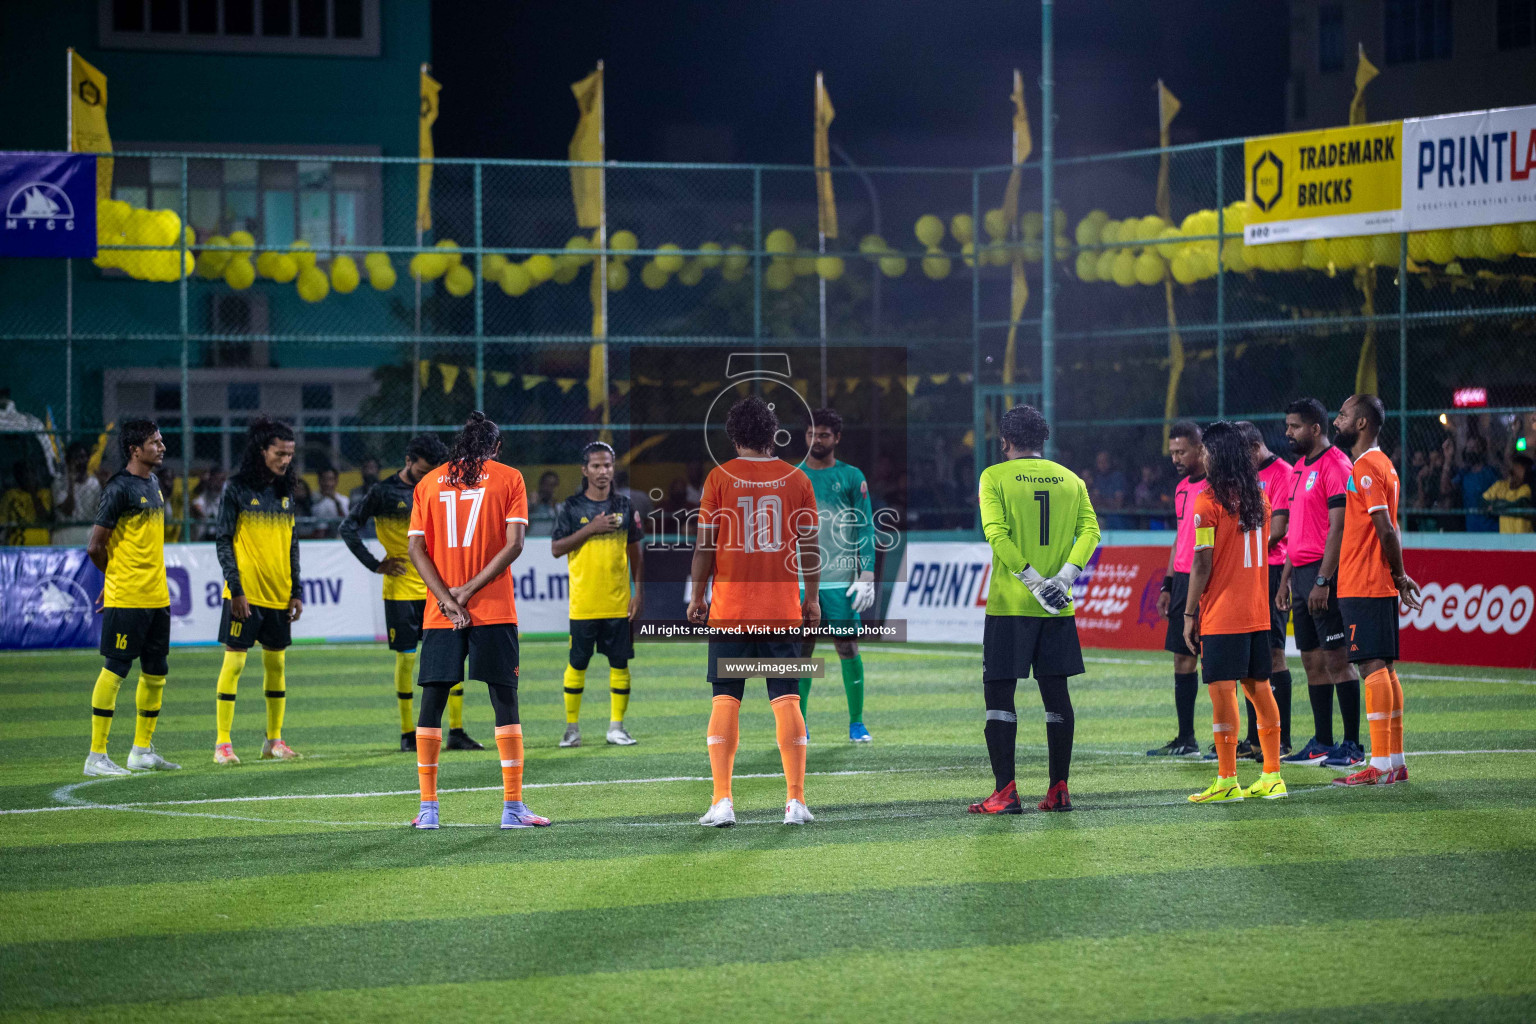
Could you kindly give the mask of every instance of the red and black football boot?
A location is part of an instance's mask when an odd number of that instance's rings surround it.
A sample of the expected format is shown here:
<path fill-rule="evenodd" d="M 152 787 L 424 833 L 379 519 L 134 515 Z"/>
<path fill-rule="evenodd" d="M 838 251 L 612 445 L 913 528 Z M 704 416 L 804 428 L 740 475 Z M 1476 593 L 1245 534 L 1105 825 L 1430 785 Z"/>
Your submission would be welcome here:
<path fill-rule="evenodd" d="M 1066 781 L 1064 780 L 1056 783 L 1051 786 L 1046 796 L 1038 805 L 1038 809 L 1043 812 L 1066 811 L 1071 811 L 1073 808 Z"/>
<path fill-rule="evenodd" d="M 969 813 L 978 814 L 1022 814 L 1022 809 L 1015 782 L 1011 781 L 1004 789 L 995 792 L 983 801 L 971 804 L 968 809 Z"/>

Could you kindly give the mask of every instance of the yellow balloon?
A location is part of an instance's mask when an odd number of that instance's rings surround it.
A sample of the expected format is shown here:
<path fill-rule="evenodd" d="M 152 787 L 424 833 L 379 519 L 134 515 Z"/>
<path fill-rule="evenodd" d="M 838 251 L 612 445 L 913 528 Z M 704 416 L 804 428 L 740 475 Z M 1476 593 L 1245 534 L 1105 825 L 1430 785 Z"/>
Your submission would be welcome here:
<path fill-rule="evenodd" d="M 1475 229 L 1471 228 L 1457 228 L 1451 230 L 1451 241 L 1455 256 L 1464 258 L 1475 256 L 1477 249 Z"/>
<path fill-rule="evenodd" d="M 968 242 L 962 244 L 961 249 L 961 253 L 963 261 L 967 267 L 975 267 L 975 247 L 974 242 Z"/>
<path fill-rule="evenodd" d="M 639 248 L 638 239 L 634 232 L 622 228 L 609 236 L 608 242 L 610 250 L 633 250 Z M 630 254 L 619 254 L 612 257 L 616 261 L 623 263 L 632 258 Z M 611 274 L 609 280 L 611 287 L 613 279 Z M 622 286 L 618 289 L 610 289 L 615 291 L 621 290 Z M 626 274 L 625 283 L 627 284 L 628 279 Z"/>
<path fill-rule="evenodd" d="M 1519 252 L 1527 254 L 1536 253 L 1536 222 L 1523 222 L 1516 225 L 1519 241 Z"/>
<path fill-rule="evenodd" d="M 1084 251 L 1078 254 L 1075 265 L 1075 272 L 1079 280 L 1088 283 L 1093 283 L 1098 279 L 1095 270 L 1097 259 L 1096 253 Z"/>
<path fill-rule="evenodd" d="M 891 278 L 902 277 L 908 270 L 908 259 L 902 256 L 884 256 L 879 261 L 880 272 L 886 277 Z"/>
<path fill-rule="evenodd" d="M 928 214 L 919 218 L 914 226 L 914 233 L 921 244 L 928 248 L 937 247 L 942 240 L 944 235 L 944 224 L 936 215 Z"/>
<path fill-rule="evenodd" d="M 1096 255 L 1094 275 L 1097 281 L 1109 282 L 1113 281 L 1114 266 L 1118 252 L 1113 249 L 1102 249 Z"/>
<path fill-rule="evenodd" d="M 446 273 L 449 265 L 447 257 L 436 253 L 421 252 L 412 256 L 409 262 L 408 268 L 412 277 L 419 281 L 425 281 L 434 280 Z"/>
<path fill-rule="evenodd" d="M 665 287 L 670 275 L 662 267 L 657 260 L 653 259 L 644 264 L 641 274 L 641 280 L 645 287 L 652 290 L 658 290 Z"/>
<path fill-rule="evenodd" d="M 1408 257 L 1416 262 L 1422 263 L 1429 260 L 1428 249 L 1428 232 L 1418 231 L 1408 233 Z"/>
<path fill-rule="evenodd" d="M 535 284 L 523 264 L 507 261 L 502 268 L 498 283 L 503 292 L 509 296 L 516 297 L 523 295 Z M 609 268 L 610 284 L 615 271 L 624 269 L 621 263 Z M 627 279 L 627 270 L 624 271 Z"/>
<path fill-rule="evenodd" d="M 877 261 L 880 256 L 889 251 L 889 246 L 881 236 L 874 234 L 866 234 L 860 241 L 858 250 L 872 262 Z"/>
<path fill-rule="evenodd" d="M 983 217 L 983 228 L 988 237 L 995 241 L 1001 241 L 1007 236 L 1008 224 L 1003 208 L 994 208 L 986 211 Z"/>
<path fill-rule="evenodd" d="M 444 273 L 449 267 L 460 266 L 462 257 L 458 251 L 459 247 L 452 239 L 442 239 L 436 242 L 435 247 L 441 250 L 447 250 L 444 256 Z"/>
<path fill-rule="evenodd" d="M 1122 249 L 1117 252 L 1112 269 L 1112 280 L 1118 285 L 1125 287 L 1132 287 L 1136 282 L 1135 263 L 1136 259 L 1130 249 Z"/>
<path fill-rule="evenodd" d="M 546 253 L 536 253 L 525 260 L 523 265 L 535 285 L 544 283 L 552 278 L 557 268 L 554 259 Z"/>
<path fill-rule="evenodd" d="M 1505 254 L 1501 253 L 1494 241 L 1492 227 L 1477 227 L 1474 232 L 1477 257 L 1487 260 L 1498 260 L 1503 258 Z"/>
<path fill-rule="evenodd" d="M 580 266 L 572 260 L 568 259 L 564 262 L 557 258 L 557 267 L 551 279 L 555 284 L 566 285 L 574 281 L 581 272 Z"/>
<path fill-rule="evenodd" d="M 1091 214 L 1079 221 L 1075 229 L 1074 236 L 1077 246 L 1089 246 L 1096 245 L 1099 241 L 1099 233 L 1103 224 L 1095 219 Z"/>
<path fill-rule="evenodd" d="M 818 276 L 829 281 L 836 281 L 843 276 L 845 268 L 844 260 L 840 257 L 823 255 L 817 258 L 815 265 Z"/>
<path fill-rule="evenodd" d="M 1264 248 L 1272 250 L 1270 269 L 1282 272 L 1289 272 L 1298 270 L 1302 267 L 1304 258 L 1303 243 L 1296 241 L 1275 243 Z"/>
<path fill-rule="evenodd" d="M 105 231 L 114 234 L 121 234 L 123 226 L 132 212 L 132 207 L 126 202 L 119 200 L 107 199 L 98 201 L 97 210 L 98 232 Z"/>
<path fill-rule="evenodd" d="M 570 238 L 564 247 L 568 252 L 572 250 L 591 250 L 596 248 L 595 240 L 584 235 L 577 235 Z M 595 258 L 590 254 L 573 254 L 566 258 L 574 261 L 575 266 L 579 267 L 591 262 Z"/>
<path fill-rule="evenodd" d="M 1161 282 L 1166 275 L 1167 267 L 1163 259 L 1155 252 L 1147 250 L 1135 259 L 1134 274 L 1137 281 L 1144 285 L 1153 285 Z"/>
<path fill-rule="evenodd" d="M 1159 254 L 1166 259 L 1171 260 L 1183 246 L 1182 233 L 1178 228 L 1169 226 L 1163 228 L 1158 235 L 1158 239 L 1167 239 L 1168 241 L 1162 242 L 1156 247 Z"/>
<path fill-rule="evenodd" d="M 444 276 L 444 286 L 451 296 L 463 298 L 473 292 L 475 285 L 475 275 L 470 269 L 461 263 L 450 268 Z"/>
<path fill-rule="evenodd" d="M 499 281 L 508 262 L 503 254 L 494 252 L 483 255 L 480 268 L 482 276 L 489 281 Z"/>
<path fill-rule="evenodd" d="M 773 259 L 768 268 L 764 271 L 763 278 L 764 285 L 772 291 L 786 291 L 793 283 L 794 275 L 793 269 L 787 261 L 781 258 Z"/>
<path fill-rule="evenodd" d="M 1455 261 L 1455 250 L 1452 232 L 1445 229 L 1427 231 L 1424 244 L 1427 259 L 1435 263 L 1445 265 Z"/>
<path fill-rule="evenodd" d="M 277 283 L 289 283 L 297 277 L 299 269 L 296 260 L 291 256 L 285 253 L 276 253 L 269 263 L 271 269 L 270 278 Z"/>
<path fill-rule="evenodd" d="M 380 292 L 387 292 L 394 288 L 398 280 L 398 274 L 391 264 L 386 262 L 369 268 L 369 280 L 371 287 Z"/>
<path fill-rule="evenodd" d="M 810 276 L 816 272 L 816 259 L 815 254 L 805 251 L 799 251 L 790 261 L 790 265 L 795 276 Z"/>
<path fill-rule="evenodd" d="M 952 217 L 950 224 L 950 232 L 956 241 L 965 244 L 974 240 L 974 220 L 970 214 L 961 213 Z"/>
<path fill-rule="evenodd" d="M 289 253 L 301 273 L 305 269 L 315 268 L 316 264 L 316 257 L 308 241 L 298 240 L 290 244 Z"/>
<path fill-rule="evenodd" d="M 1037 239 L 1043 236 L 1043 217 L 1040 211 L 1026 211 L 1020 215 L 1020 229 L 1022 237 L 1026 239 Z"/>
<path fill-rule="evenodd" d="M 1112 246 L 1118 243 L 1122 232 L 1122 221 L 1108 220 L 1099 225 L 1098 243 L 1105 246 Z"/>
<path fill-rule="evenodd" d="M 723 275 L 729 276 L 736 275 L 731 279 L 739 279 L 751 265 L 751 258 L 747 253 L 744 246 L 733 244 L 726 249 L 726 254 L 723 260 Z"/>
<path fill-rule="evenodd" d="M 685 258 L 678 254 L 679 246 L 669 243 L 658 246 L 658 250 L 653 262 L 660 268 L 663 273 L 668 275 L 679 272 L 683 269 Z"/>
<path fill-rule="evenodd" d="M 1307 239 L 1302 244 L 1302 264 L 1309 269 L 1322 271 L 1327 269 L 1330 259 L 1326 241 L 1322 239 Z"/>
<path fill-rule="evenodd" d="M 1369 242 L 1371 249 L 1370 262 L 1377 266 L 1388 267 L 1397 267 L 1399 260 L 1400 236 L 1396 234 L 1381 234 L 1370 237 Z"/>
<path fill-rule="evenodd" d="M 764 248 L 766 252 L 775 255 L 786 255 L 795 251 L 796 242 L 792 233 L 785 229 L 780 228 L 772 231 L 767 235 L 764 241 Z"/>
<path fill-rule="evenodd" d="M 256 276 L 254 268 L 250 260 L 243 256 L 235 256 L 224 268 L 223 277 L 226 283 L 234 290 L 245 290 L 253 284 Z"/>
<path fill-rule="evenodd" d="M 349 294 L 354 291 L 360 282 L 360 275 L 356 262 L 351 256 L 340 255 L 331 261 L 330 272 L 330 283 L 332 288 L 340 294 Z"/>
<path fill-rule="evenodd" d="M 311 266 L 303 269 L 298 276 L 297 291 L 301 299 L 309 303 L 316 303 L 322 301 L 330 291 L 330 283 L 325 273 L 316 267 Z"/>
<path fill-rule="evenodd" d="M 233 254 L 225 251 L 228 247 L 228 239 L 222 236 L 213 236 L 208 241 L 207 246 L 198 257 L 196 265 L 198 274 L 208 280 L 220 279 Z"/>
<path fill-rule="evenodd" d="M 697 259 L 701 270 L 709 270 L 721 267 L 724 259 L 722 246 L 718 242 L 708 241 L 700 244 L 698 248 L 701 254 Z"/>
<path fill-rule="evenodd" d="M 1228 205 L 1224 212 L 1224 217 L 1220 225 L 1224 237 L 1233 235 L 1242 236 L 1250 213 L 1249 204 L 1244 200 L 1238 200 Z"/>
<path fill-rule="evenodd" d="M 1009 250 L 1005 242 L 995 242 L 985 246 L 981 258 L 983 265 L 1006 266 L 1010 261 Z"/>
<path fill-rule="evenodd" d="M 683 268 L 677 275 L 678 283 L 686 287 L 694 287 L 702 281 L 705 269 L 700 259 L 696 258 L 687 262 Z"/>
<path fill-rule="evenodd" d="M 933 280 L 941 280 L 948 277 L 952 269 L 952 261 L 936 247 L 930 247 L 929 253 L 922 261 L 923 274 Z"/>
<path fill-rule="evenodd" d="M 247 249 L 252 249 L 255 245 L 255 241 L 253 235 L 246 231 L 240 230 L 229 233 L 229 241 L 232 247 L 237 247 Z"/>
<path fill-rule="evenodd" d="M 1169 226 L 1160 216 L 1150 215 L 1140 219 L 1137 225 L 1136 238 L 1141 245 L 1147 245 L 1160 236 L 1163 230 Z"/>
<path fill-rule="evenodd" d="M 621 262 L 616 262 L 608 267 L 607 287 L 610 292 L 622 291 L 630 281 L 630 272 L 628 266 Z"/>
<path fill-rule="evenodd" d="M 1180 251 L 1175 255 L 1170 264 L 1170 274 L 1177 283 L 1188 286 L 1198 280 L 1198 274 L 1191 260 L 1191 254 L 1186 251 Z"/>

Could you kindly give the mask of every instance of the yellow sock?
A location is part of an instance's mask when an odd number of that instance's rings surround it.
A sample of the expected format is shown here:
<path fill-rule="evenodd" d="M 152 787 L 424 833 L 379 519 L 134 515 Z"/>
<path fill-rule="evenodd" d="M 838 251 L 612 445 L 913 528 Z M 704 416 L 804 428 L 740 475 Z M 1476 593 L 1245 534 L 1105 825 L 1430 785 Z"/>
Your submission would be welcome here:
<path fill-rule="evenodd" d="M 402 734 L 413 732 L 414 726 L 413 696 L 414 670 L 417 656 L 416 652 L 396 652 L 394 680 Z"/>
<path fill-rule="evenodd" d="M 285 714 L 286 696 L 285 673 L 285 652 L 263 649 L 264 691 L 266 699 L 267 739 L 272 740 L 280 739 Z"/>
<path fill-rule="evenodd" d="M 610 682 L 611 706 L 610 721 L 614 723 L 621 723 L 624 718 L 630 698 L 631 682 L 629 669 L 625 668 L 618 668 L 610 667 Z"/>
<path fill-rule="evenodd" d="M 91 752 L 105 754 L 115 707 L 115 702 L 123 677 L 104 668 L 99 671 L 98 678 L 94 686 L 91 701 L 93 715 L 92 724 Z"/>
<path fill-rule="evenodd" d="M 217 729 L 216 743 L 222 744 L 231 743 L 231 732 L 234 714 L 237 686 L 247 658 L 247 652 L 226 650 L 217 683 L 216 719 Z"/>
<path fill-rule="evenodd" d="M 162 705 L 163 691 L 166 684 L 166 677 L 147 674 L 141 670 L 136 694 L 137 716 L 134 745 L 141 748 L 147 748 L 152 745 L 152 740 Z"/>
<path fill-rule="evenodd" d="M 463 707 L 464 691 L 462 683 L 452 687 L 450 691 L 447 706 L 450 730 L 463 730 Z"/>
<path fill-rule="evenodd" d="M 567 724 L 573 724 L 578 722 L 584 688 L 585 670 L 579 670 L 567 664 L 564 673 L 564 699 Z"/>

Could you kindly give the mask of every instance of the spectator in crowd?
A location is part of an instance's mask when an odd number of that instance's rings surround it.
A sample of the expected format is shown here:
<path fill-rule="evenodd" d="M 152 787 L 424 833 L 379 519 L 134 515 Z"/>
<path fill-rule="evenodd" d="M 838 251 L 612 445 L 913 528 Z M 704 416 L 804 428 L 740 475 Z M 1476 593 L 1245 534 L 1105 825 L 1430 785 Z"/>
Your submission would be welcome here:
<path fill-rule="evenodd" d="M 1100 450 L 1095 457 L 1094 476 L 1095 488 L 1090 491 L 1095 511 L 1099 515 L 1101 525 L 1107 529 L 1126 529 L 1131 526 L 1125 516 L 1116 513 L 1126 507 L 1127 498 L 1131 490 L 1128 479 L 1115 463 L 1110 451 Z"/>
<path fill-rule="evenodd" d="M 217 518 L 218 512 L 227 480 L 227 475 L 220 466 L 210 466 L 202 475 L 194 488 L 191 509 L 192 517 L 203 524 L 195 534 L 202 540 L 213 540 L 215 532 L 214 522 Z"/>
<path fill-rule="evenodd" d="M 297 476 L 292 489 L 292 498 L 294 505 L 294 513 L 296 518 L 295 531 L 301 538 L 312 539 L 318 536 L 316 524 L 311 521 L 314 514 L 313 507 L 312 493 L 306 481 L 302 476 Z"/>
<path fill-rule="evenodd" d="M 1145 513 L 1152 509 L 1165 510 L 1167 505 L 1167 488 L 1160 479 L 1158 467 L 1152 464 L 1143 464 L 1140 469 L 1140 475 L 1132 495 L 1132 504 L 1135 509 L 1145 515 L 1144 522 L 1148 529 L 1164 529 L 1168 526 L 1162 518 Z"/>
<path fill-rule="evenodd" d="M 327 468 L 320 471 L 317 478 L 321 495 L 312 502 L 312 512 L 315 517 L 323 522 L 317 524 L 316 537 L 331 537 L 336 536 L 340 520 L 347 515 L 349 508 L 348 498 L 338 493 L 338 472 L 333 468 Z"/>
<path fill-rule="evenodd" d="M 101 498 L 101 484 L 89 471 L 91 448 L 85 442 L 77 441 L 69 444 L 66 454 L 64 471 L 54 478 L 52 500 L 60 525 L 54 532 L 53 544 L 84 545 L 88 540 Z"/>
<path fill-rule="evenodd" d="M 49 489 L 40 486 L 32 465 L 26 459 L 15 461 L 12 470 L 13 485 L 0 496 L 0 524 L 4 524 L 6 544 L 16 546 L 23 545 L 32 546 L 47 545 L 51 539 L 47 524 L 51 516 L 51 494 Z"/>
<path fill-rule="evenodd" d="M 1532 508 L 1532 487 L 1530 483 L 1532 460 L 1529 455 L 1518 453 L 1511 456 L 1508 474 L 1485 491 L 1482 497 L 1487 502 L 1489 511 L 1499 514 L 1499 532 L 1509 534 L 1533 533 Z"/>
<path fill-rule="evenodd" d="M 1472 435 L 1467 438 L 1458 460 L 1454 438 L 1447 437 L 1441 445 L 1445 461 L 1442 468 L 1441 491 L 1460 501 L 1457 507 L 1467 510 L 1481 509 L 1483 505 L 1483 494 L 1498 481 L 1500 473 L 1486 462 L 1486 444 L 1480 436 Z M 1469 510 L 1465 517 L 1465 531 L 1470 532 L 1496 532 L 1499 526 L 1493 517 Z"/>
<path fill-rule="evenodd" d="M 669 485 L 666 496 L 661 503 L 661 509 L 663 513 L 663 532 L 673 536 L 692 537 L 696 518 L 689 513 L 698 506 L 688 500 L 689 489 L 687 479 L 680 476 L 674 478 Z"/>
<path fill-rule="evenodd" d="M 551 536 L 553 532 L 557 513 L 561 503 L 556 498 L 556 491 L 559 481 L 559 475 L 553 470 L 546 470 L 540 476 L 536 495 L 529 501 L 529 521 L 527 536 Z"/>
<path fill-rule="evenodd" d="M 370 456 L 365 458 L 360 465 L 361 481 L 360 485 L 351 489 L 348 496 L 348 505 L 349 509 L 365 498 L 368 492 L 380 479 L 381 468 L 378 460 Z M 374 520 L 371 516 L 358 530 L 358 536 L 363 539 L 371 539 L 376 537 Z"/>

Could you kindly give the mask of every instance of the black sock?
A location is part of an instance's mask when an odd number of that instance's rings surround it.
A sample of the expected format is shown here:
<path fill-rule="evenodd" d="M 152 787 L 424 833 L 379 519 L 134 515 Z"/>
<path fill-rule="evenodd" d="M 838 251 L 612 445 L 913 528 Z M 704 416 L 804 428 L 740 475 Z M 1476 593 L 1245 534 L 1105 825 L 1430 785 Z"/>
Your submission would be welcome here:
<path fill-rule="evenodd" d="M 1272 689 L 1278 706 L 1281 731 L 1281 745 L 1287 747 L 1291 745 L 1291 714 L 1292 680 L 1290 670 L 1272 673 L 1271 680 Z"/>
<path fill-rule="evenodd" d="M 1324 746 L 1334 746 L 1333 733 L 1333 699 L 1334 685 L 1329 683 L 1318 685 L 1308 685 L 1308 693 L 1314 719 L 1314 735 L 1318 743 Z"/>
<path fill-rule="evenodd" d="M 1244 695 L 1244 702 L 1248 723 L 1246 735 L 1246 740 L 1251 746 L 1256 748 L 1259 744 L 1257 720 L 1252 702 Z"/>
<path fill-rule="evenodd" d="M 984 736 L 998 792 L 1015 779 L 1015 750 L 1017 731 L 1017 719 L 1014 700 L 1017 679 L 984 680 L 984 693 L 986 709 Z"/>
<path fill-rule="evenodd" d="M 1075 722 L 1073 707 L 1069 696 L 1067 676 L 1037 676 L 1037 682 L 1044 707 L 1048 748 L 1049 780 L 1051 785 L 1066 781 L 1070 770 Z"/>
<path fill-rule="evenodd" d="M 1175 688 L 1175 700 L 1178 722 L 1179 738 L 1193 741 L 1195 736 L 1194 725 L 1194 710 L 1199 686 L 1197 673 L 1179 673 L 1174 674 Z"/>
<path fill-rule="evenodd" d="M 1360 744 L 1361 683 L 1356 678 L 1335 684 L 1343 726 L 1343 737 L 1345 741 Z"/>

